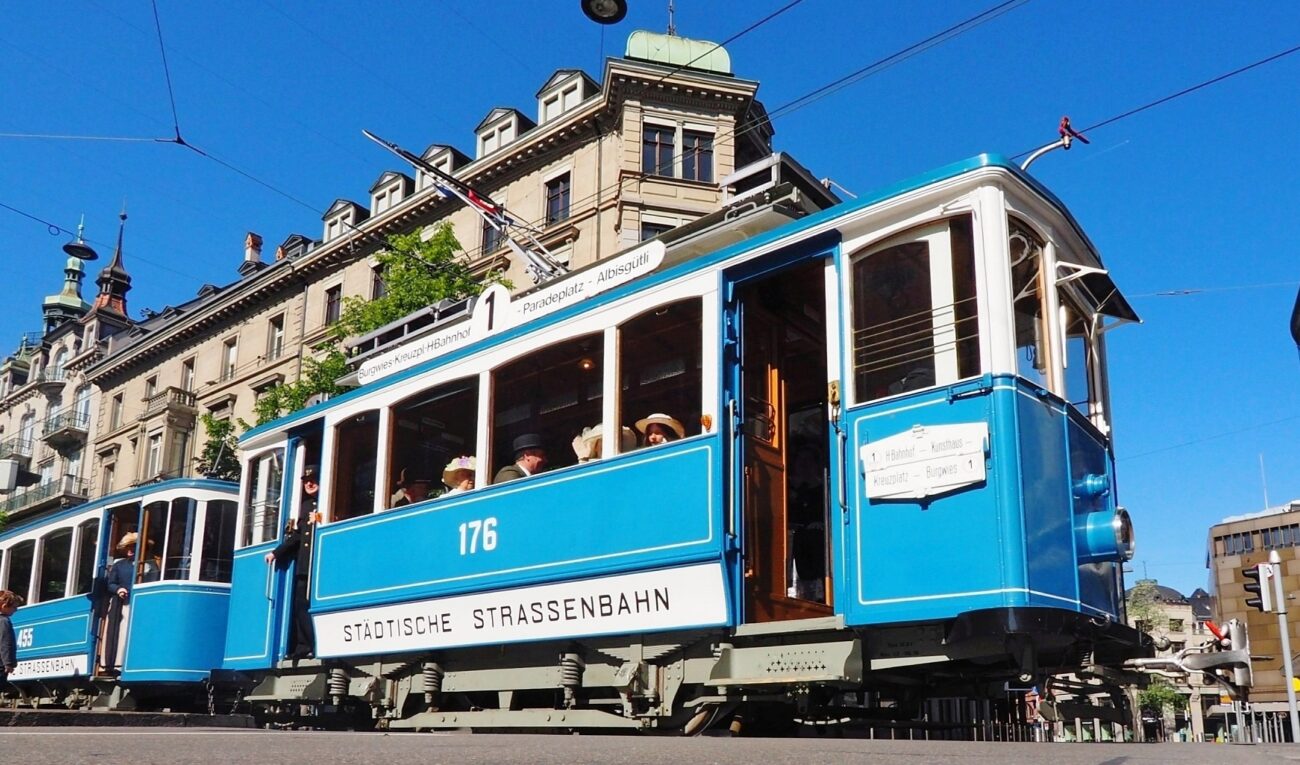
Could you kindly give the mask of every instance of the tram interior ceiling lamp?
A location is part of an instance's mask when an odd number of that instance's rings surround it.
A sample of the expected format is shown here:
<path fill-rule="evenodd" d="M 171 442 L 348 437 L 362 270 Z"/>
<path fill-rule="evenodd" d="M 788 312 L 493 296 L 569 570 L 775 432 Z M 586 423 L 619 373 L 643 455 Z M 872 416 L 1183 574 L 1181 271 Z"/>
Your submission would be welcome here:
<path fill-rule="evenodd" d="M 601 24 L 615 24 L 623 20 L 627 13 L 628 8 L 625 0 L 581 0 L 582 11 L 591 20 Z"/>

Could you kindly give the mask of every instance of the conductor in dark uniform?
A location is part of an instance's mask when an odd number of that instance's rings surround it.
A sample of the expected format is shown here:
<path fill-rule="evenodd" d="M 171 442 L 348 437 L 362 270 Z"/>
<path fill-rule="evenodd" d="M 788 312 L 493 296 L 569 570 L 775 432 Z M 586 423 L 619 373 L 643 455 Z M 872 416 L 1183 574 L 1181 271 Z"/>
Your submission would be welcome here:
<path fill-rule="evenodd" d="M 543 441 L 539 435 L 530 433 L 519 436 L 513 441 L 513 450 L 515 457 L 515 463 L 502 467 L 496 474 L 492 483 L 498 484 L 534 475 L 543 471 L 547 461 L 547 456 Z"/>
<path fill-rule="evenodd" d="M 268 564 L 273 564 L 280 568 L 286 568 L 291 561 L 295 563 L 289 650 L 290 659 L 310 658 L 313 654 L 314 644 L 314 631 L 309 612 L 309 575 L 314 528 L 319 519 L 318 506 L 319 487 L 316 468 L 309 466 L 304 469 L 302 480 L 302 496 L 297 517 L 286 525 L 285 533 L 281 541 L 265 558 Z"/>

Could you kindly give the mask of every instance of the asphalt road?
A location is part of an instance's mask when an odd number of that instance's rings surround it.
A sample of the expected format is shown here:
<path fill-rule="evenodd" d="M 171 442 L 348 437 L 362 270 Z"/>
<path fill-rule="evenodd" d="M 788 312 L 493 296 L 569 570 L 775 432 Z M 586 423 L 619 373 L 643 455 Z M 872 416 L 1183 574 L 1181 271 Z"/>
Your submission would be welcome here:
<path fill-rule="evenodd" d="M 635 736 L 498 735 L 299 732 L 209 730 L 148 730 L 120 729 L 0 730 L 0 750 L 6 763 L 41 765 L 48 763 L 115 763 L 185 765 L 256 762 L 278 765 L 393 765 L 400 763 L 463 765 L 566 765 L 574 763 L 673 765 L 712 765 L 718 763 L 744 763 L 748 765 L 811 765 L 815 763 L 870 763 L 874 765 L 925 765 L 945 763 L 1000 765 L 1009 762 L 1033 762 L 1054 765 L 1196 765 L 1234 765 L 1238 763 L 1300 763 L 1300 747 L 1287 745 L 1238 746 L 1209 744 L 1013 744 L 954 742 L 906 742 L 841 739 L 748 739 Z"/>

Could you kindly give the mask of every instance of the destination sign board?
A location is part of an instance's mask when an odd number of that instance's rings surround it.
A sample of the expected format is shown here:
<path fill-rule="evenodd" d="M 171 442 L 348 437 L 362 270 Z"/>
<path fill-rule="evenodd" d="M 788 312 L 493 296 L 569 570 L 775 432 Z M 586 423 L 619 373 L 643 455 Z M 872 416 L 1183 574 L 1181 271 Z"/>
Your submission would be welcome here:
<path fill-rule="evenodd" d="M 867 498 L 877 499 L 930 497 L 986 480 L 985 446 L 988 440 L 988 426 L 986 422 L 941 425 L 915 426 L 910 430 L 863 444 L 859 451 Z"/>

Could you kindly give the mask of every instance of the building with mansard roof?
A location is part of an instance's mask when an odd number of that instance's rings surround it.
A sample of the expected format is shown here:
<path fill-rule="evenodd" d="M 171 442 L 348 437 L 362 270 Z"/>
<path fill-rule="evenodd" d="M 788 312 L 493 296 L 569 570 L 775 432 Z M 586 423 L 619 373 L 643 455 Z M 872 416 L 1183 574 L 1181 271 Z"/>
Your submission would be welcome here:
<path fill-rule="evenodd" d="M 600 81 L 577 69 L 560 69 L 547 78 L 529 111 L 507 106 L 492 109 L 468 136 L 438 136 L 421 155 L 429 164 L 508 208 L 515 219 L 530 225 L 553 262 L 576 269 L 674 229 L 680 231 L 744 197 L 749 201 L 775 187 L 787 188 L 799 211 L 818 210 L 839 201 L 787 155 L 771 152 L 772 128 L 757 97 L 758 83 L 735 76 L 721 47 L 693 62 L 681 50 L 710 49 L 713 45 L 639 31 L 630 37 L 626 56 L 607 59 Z M 100 393 L 87 454 L 95 496 L 161 477 L 190 474 L 203 442 L 202 415 L 253 422 L 256 398 L 276 383 L 295 380 L 339 316 L 345 297 L 372 298 L 383 292 L 383 280 L 374 254 L 386 236 L 450 223 L 463 249 L 463 257 L 475 274 L 500 273 L 520 290 L 533 286 L 526 264 L 478 213 L 434 182 L 427 172 L 391 166 L 370 186 L 368 199 L 338 198 L 322 216 L 319 238 L 297 233 L 287 236 L 273 254 L 263 253 L 261 236 L 248 235 L 241 259 L 231 257 L 239 278 L 223 286 L 206 286 L 194 297 L 151 314 L 113 336 L 84 374 Z M 472 151 L 462 152 L 450 144 L 463 141 Z"/>
<path fill-rule="evenodd" d="M 0 497 L 0 513 L 12 521 L 83 502 L 91 496 L 87 453 L 97 395 L 85 372 L 97 360 L 111 338 L 132 325 L 126 313 L 126 295 L 132 283 L 122 256 L 122 239 L 126 216 L 122 213 L 116 249 L 96 280 L 98 291 L 92 304 L 84 300 L 81 293 L 85 269 L 83 257 L 95 255 L 78 234 L 78 241 L 65 247 L 69 255 L 64 267 L 63 290 L 44 299 L 42 306 L 43 329 L 21 337 L 18 348 L 0 364 L 0 459 L 16 459 L 28 480 Z"/>

